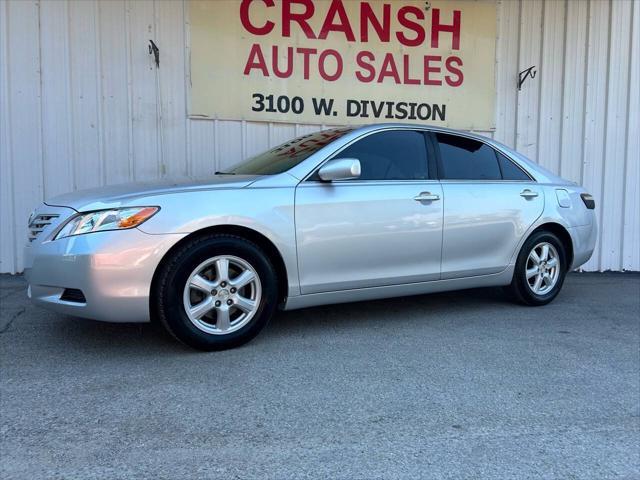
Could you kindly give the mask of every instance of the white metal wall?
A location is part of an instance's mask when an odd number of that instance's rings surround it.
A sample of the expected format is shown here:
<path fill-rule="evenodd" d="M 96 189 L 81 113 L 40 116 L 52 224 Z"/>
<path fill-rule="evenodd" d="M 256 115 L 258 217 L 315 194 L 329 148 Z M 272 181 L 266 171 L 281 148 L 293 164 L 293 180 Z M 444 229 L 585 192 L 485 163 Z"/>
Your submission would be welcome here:
<path fill-rule="evenodd" d="M 0 1 L 0 272 L 15 272 L 23 269 L 22 250 L 29 211 L 42 199 L 74 189 L 175 175 L 202 175 L 221 169 L 255 152 L 321 126 L 186 119 L 186 102 L 189 79 L 189 36 L 188 9 L 181 0 L 42 1 L 28 0 Z M 498 31 L 496 69 L 497 89 L 496 131 L 492 135 L 565 177 L 584 184 L 596 197 L 602 238 L 586 270 L 640 270 L 640 174 L 639 121 L 640 3 L 636 0 L 506 0 L 498 3 Z M 518 92 L 516 86 L 518 71 L 535 64 L 539 74 Z M 148 40 L 153 38 L 160 48 L 160 69 L 156 69 L 147 50 Z"/>

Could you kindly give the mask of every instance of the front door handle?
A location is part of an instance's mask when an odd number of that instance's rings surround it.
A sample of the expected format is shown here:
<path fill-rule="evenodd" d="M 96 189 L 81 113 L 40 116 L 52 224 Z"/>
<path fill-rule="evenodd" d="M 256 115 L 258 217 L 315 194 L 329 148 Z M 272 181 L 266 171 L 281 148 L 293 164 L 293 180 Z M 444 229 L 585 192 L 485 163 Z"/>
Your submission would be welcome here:
<path fill-rule="evenodd" d="M 540 195 L 536 192 L 528 189 L 524 189 L 520 194 L 521 197 L 528 199 L 537 197 Z"/>
<path fill-rule="evenodd" d="M 440 199 L 440 196 L 436 194 L 432 194 L 429 192 L 421 192 L 421 193 L 413 198 L 416 201 L 421 202 L 425 202 L 436 201 Z"/>

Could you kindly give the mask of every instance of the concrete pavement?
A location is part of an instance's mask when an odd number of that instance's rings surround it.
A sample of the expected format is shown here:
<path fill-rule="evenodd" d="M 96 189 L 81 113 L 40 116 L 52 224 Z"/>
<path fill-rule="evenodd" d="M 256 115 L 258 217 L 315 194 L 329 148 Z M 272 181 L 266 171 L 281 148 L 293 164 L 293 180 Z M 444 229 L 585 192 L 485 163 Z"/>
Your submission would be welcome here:
<path fill-rule="evenodd" d="M 40 310 L 26 303 L 24 279 L 2 275 L 0 337 L 1 360 L 0 407 L 1 419 L 0 476 L 7 479 L 90 478 L 346 478 L 554 478 L 571 479 L 640 478 L 640 274 L 570 274 L 558 299 L 543 308 L 522 307 L 505 301 L 498 289 L 479 290 L 325 307 L 281 313 L 256 340 L 237 350 L 208 354 L 195 352 L 173 341 L 152 325 L 117 325 L 81 320 Z"/>

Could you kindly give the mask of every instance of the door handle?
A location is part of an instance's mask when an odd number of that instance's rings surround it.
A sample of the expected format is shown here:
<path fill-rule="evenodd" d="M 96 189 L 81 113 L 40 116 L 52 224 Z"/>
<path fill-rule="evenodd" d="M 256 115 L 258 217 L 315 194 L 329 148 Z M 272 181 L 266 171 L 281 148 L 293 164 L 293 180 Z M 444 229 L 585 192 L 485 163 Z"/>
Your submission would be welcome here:
<path fill-rule="evenodd" d="M 440 196 L 436 194 L 432 194 L 429 192 L 421 192 L 421 193 L 413 198 L 415 201 L 422 202 L 436 201 L 440 199 Z"/>
<path fill-rule="evenodd" d="M 534 198 L 539 196 L 540 195 L 536 192 L 528 189 L 524 189 L 520 194 L 520 196 L 526 199 L 529 199 Z"/>

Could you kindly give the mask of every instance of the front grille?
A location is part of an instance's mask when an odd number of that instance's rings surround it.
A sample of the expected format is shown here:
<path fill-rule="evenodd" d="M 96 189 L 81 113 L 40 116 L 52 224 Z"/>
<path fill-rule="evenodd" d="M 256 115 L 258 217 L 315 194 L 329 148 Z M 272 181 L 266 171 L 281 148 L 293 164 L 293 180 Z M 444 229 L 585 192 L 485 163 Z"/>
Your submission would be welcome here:
<path fill-rule="evenodd" d="M 86 299 L 82 291 L 78 289 L 66 288 L 60 297 L 60 300 L 77 303 L 86 303 Z"/>
<path fill-rule="evenodd" d="M 29 225 L 29 241 L 32 242 L 37 238 L 48 225 L 50 225 L 53 220 L 59 217 L 59 214 L 39 214 L 30 220 Z"/>

